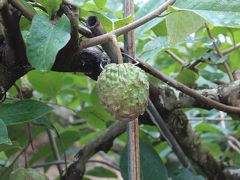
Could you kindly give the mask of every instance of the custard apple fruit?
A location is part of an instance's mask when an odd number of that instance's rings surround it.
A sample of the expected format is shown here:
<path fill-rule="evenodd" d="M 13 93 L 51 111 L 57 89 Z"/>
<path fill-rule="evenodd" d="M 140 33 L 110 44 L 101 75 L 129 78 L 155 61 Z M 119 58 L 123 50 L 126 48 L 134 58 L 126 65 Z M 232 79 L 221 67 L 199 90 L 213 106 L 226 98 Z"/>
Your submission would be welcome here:
<path fill-rule="evenodd" d="M 108 64 L 99 76 L 97 82 L 97 93 L 99 97 L 101 103 L 107 111 L 111 113 L 116 119 L 121 120 L 126 120 L 128 121 L 133 120 L 145 112 L 145 107 L 146 109 L 149 93 L 149 84 L 148 79 L 144 71 L 138 67 L 130 63 L 117 64 Z"/>

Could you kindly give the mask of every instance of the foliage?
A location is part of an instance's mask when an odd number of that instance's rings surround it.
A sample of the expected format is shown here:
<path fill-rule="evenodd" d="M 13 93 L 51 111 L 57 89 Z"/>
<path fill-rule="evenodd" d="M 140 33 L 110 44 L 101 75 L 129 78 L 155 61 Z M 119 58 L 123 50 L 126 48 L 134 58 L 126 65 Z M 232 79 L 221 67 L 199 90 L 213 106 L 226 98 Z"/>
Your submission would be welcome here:
<path fill-rule="evenodd" d="M 32 71 L 17 81 L 15 86 L 8 91 L 6 101 L 0 104 L 0 166 L 0 176 L 7 177 L 12 173 L 16 173 L 18 168 L 22 166 L 22 162 L 18 162 L 6 170 L 6 165 L 10 165 L 16 154 L 20 152 L 28 142 L 29 134 L 29 123 L 31 123 L 32 138 L 37 138 L 46 132 L 46 128 L 50 128 L 53 132 L 61 158 L 64 159 L 63 143 L 69 160 L 86 144 L 97 137 L 116 120 L 102 108 L 96 94 L 95 82 L 83 74 L 69 73 L 58 73 L 50 71 L 54 63 L 58 52 L 66 45 L 70 38 L 70 20 L 63 14 L 56 22 L 50 21 L 56 14 L 61 4 L 61 0 L 37 0 L 47 11 L 32 6 L 29 0 L 24 0 L 24 6 L 28 9 L 37 13 L 31 22 L 24 17 L 21 18 L 20 25 L 26 44 L 27 56 L 30 63 L 36 70 Z M 164 14 L 136 29 L 136 49 L 138 57 L 159 70 L 192 88 L 199 89 L 216 87 L 220 84 L 229 83 L 229 78 L 222 64 L 227 61 L 233 71 L 239 69 L 239 62 L 240 54 L 238 49 L 229 55 L 221 57 L 216 55 L 213 42 L 217 44 L 221 51 L 233 46 L 240 41 L 239 29 L 240 25 L 240 7 L 238 1 L 214 0 L 177 0 L 176 4 L 168 9 Z M 230 148 L 227 140 L 229 136 L 240 137 L 240 128 L 237 117 L 231 116 L 216 110 L 207 110 L 195 108 L 183 109 L 189 119 L 201 119 L 197 121 L 190 121 L 206 147 L 215 158 L 225 159 L 225 163 L 235 167 L 240 167 L 240 155 Z M 141 161 L 142 179 L 167 179 L 171 176 L 173 180 L 198 179 L 204 179 L 204 174 L 199 171 L 197 176 L 182 167 L 169 146 L 158 139 L 160 135 L 157 128 L 149 125 L 141 125 L 140 131 L 141 141 L 140 145 L 141 151 Z M 97 16 L 107 32 L 121 27 L 133 21 L 133 17 L 124 18 L 120 1 L 116 0 L 65 0 L 80 9 L 79 18 L 86 18 L 91 15 Z M 99 156 L 102 160 L 112 162 L 120 167 L 123 179 L 127 179 L 126 168 L 127 163 L 126 146 L 127 142 L 126 133 L 115 139 L 116 146 L 121 148 Z M 34 166 L 39 161 L 47 163 L 54 160 L 50 144 L 47 143 L 40 147 L 28 158 L 30 166 Z M 139 0 L 136 1 L 135 18 L 140 18 L 157 8 L 165 0 L 150 0 L 143 3 Z M 116 172 L 111 168 L 87 165 L 86 179 L 93 176 L 117 178 Z M 184 60 L 185 64 L 180 64 L 164 52 L 170 50 Z M 198 74 L 185 65 L 190 65 L 201 59 Z M 206 33 L 205 22 L 215 37 L 214 42 Z M 30 99 L 23 100 L 25 91 L 30 91 L 31 95 Z M 157 85 L 162 85 L 160 81 L 149 77 L 150 81 Z M 222 118 L 222 121 L 204 121 L 204 119 L 216 119 Z M 123 38 L 119 36 L 118 41 L 123 45 Z M 43 169 L 45 173 L 49 170 L 49 165 Z M 25 169 L 34 173 L 38 173 L 31 169 Z M 234 120 L 228 121 L 223 121 L 230 118 Z"/>

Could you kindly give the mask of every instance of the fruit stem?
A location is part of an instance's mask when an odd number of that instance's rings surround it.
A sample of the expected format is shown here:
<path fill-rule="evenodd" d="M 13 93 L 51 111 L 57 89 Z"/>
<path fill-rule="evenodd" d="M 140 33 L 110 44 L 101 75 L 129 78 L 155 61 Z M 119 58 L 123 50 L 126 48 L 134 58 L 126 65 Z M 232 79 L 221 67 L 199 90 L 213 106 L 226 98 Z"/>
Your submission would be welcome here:
<path fill-rule="evenodd" d="M 116 53 L 117 51 L 117 57 L 118 59 L 117 60 L 119 64 L 122 64 L 123 62 L 122 54 L 119 46 L 115 35 L 112 35 L 112 39 L 111 37 Z"/>

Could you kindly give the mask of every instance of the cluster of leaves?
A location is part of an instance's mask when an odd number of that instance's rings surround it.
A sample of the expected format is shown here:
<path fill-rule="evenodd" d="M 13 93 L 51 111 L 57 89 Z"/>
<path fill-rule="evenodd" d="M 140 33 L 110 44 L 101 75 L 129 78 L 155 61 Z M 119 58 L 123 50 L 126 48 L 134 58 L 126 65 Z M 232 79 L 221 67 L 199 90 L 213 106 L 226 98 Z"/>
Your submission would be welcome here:
<path fill-rule="evenodd" d="M 7 100 L 0 105 L 0 166 L 0 178 L 7 179 L 10 173 L 14 179 L 16 170 L 21 164 L 16 163 L 12 166 L 8 167 L 11 163 L 15 154 L 20 152 L 25 146 L 29 138 L 27 123 L 33 123 L 31 128 L 33 139 L 44 133 L 48 127 L 60 136 L 61 140 L 56 136 L 57 146 L 62 158 L 64 154 L 60 141 L 63 142 L 68 156 L 74 155 L 81 147 L 104 131 L 114 120 L 111 115 L 106 112 L 99 103 L 95 90 L 95 82 L 81 74 L 48 72 L 54 63 L 58 51 L 66 45 L 70 38 L 70 22 L 64 14 L 54 23 L 50 21 L 60 7 L 62 0 L 35 0 L 45 8 L 46 12 L 41 9 L 32 6 L 29 0 L 20 0 L 26 7 L 36 14 L 31 22 L 24 17 L 21 18 L 21 28 L 27 49 L 27 56 L 30 63 L 36 70 L 32 71 L 16 82 L 16 87 L 12 87 L 7 94 Z M 179 81 L 194 88 L 214 88 L 220 83 L 230 82 L 223 66 L 224 61 L 228 61 L 233 71 L 240 67 L 238 61 L 240 57 L 239 51 L 235 51 L 229 56 L 219 57 L 214 54 L 213 40 L 208 37 L 204 24 L 206 22 L 210 28 L 221 51 L 240 41 L 239 31 L 240 25 L 240 7 L 238 1 L 212 0 L 177 0 L 174 6 L 161 16 L 135 30 L 136 31 L 137 53 L 139 57 L 156 68 L 173 77 Z M 142 179 L 153 180 L 157 179 L 166 180 L 170 177 L 175 180 L 194 179 L 204 179 L 200 176 L 194 176 L 189 171 L 184 169 L 176 159 L 167 143 L 159 141 L 159 130 L 155 127 L 142 125 L 140 129 L 141 165 Z M 203 117 L 213 119 L 222 116 L 217 110 L 208 111 L 197 109 L 185 109 L 186 114 L 192 118 L 198 117 L 202 120 L 191 122 L 206 146 L 215 157 L 226 159 L 231 166 L 240 166 L 240 156 L 229 148 L 226 138 L 233 136 L 239 137 L 240 129 L 236 121 L 226 121 L 224 126 L 217 122 L 203 122 Z M 111 31 L 133 21 L 133 17 L 123 18 L 122 5 L 119 0 L 65 0 L 71 4 L 80 8 L 80 18 L 86 18 L 91 15 L 98 16 L 106 31 Z M 120 166 L 123 178 L 127 180 L 127 160 L 126 141 L 126 133 L 116 139 L 115 143 L 122 148 L 122 153 L 116 152 L 109 152 L 107 156 Z M 39 161 L 49 162 L 54 160 L 50 145 L 44 143 L 32 156 L 28 157 L 29 168 Z M 136 0 L 136 13 L 134 18 L 140 18 L 152 11 L 164 2 L 164 0 L 149 0 L 144 3 Z M 175 61 L 164 52 L 169 49 L 189 64 L 201 59 L 198 73 L 194 72 Z M 91 176 L 117 178 L 116 174 L 108 168 L 102 167 L 94 167 L 87 171 L 85 179 Z M 21 100 L 21 94 L 27 89 L 33 93 L 29 100 Z M 150 77 L 152 82 L 160 85 L 161 83 Z M 123 37 L 118 37 L 119 42 L 123 42 Z M 23 174 L 28 172 L 35 173 L 28 169 Z M 76 142 L 79 146 L 75 149 Z M 48 167 L 43 169 L 47 172 Z M 74 123 L 72 118 L 78 123 Z"/>

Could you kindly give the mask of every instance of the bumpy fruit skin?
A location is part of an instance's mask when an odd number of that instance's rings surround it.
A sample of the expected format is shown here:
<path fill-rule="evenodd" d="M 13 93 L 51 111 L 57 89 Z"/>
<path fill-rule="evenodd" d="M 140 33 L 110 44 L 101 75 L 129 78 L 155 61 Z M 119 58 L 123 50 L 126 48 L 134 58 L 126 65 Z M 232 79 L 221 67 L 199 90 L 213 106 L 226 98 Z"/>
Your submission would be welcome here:
<path fill-rule="evenodd" d="M 133 120 L 145 112 L 146 107 L 149 94 L 149 84 L 148 79 L 144 71 L 138 67 L 130 63 L 124 63 L 122 64 L 111 64 L 107 65 L 98 78 L 97 85 L 97 91 L 100 101 L 106 110 L 112 114 L 117 120 L 124 120 L 128 121 Z"/>

